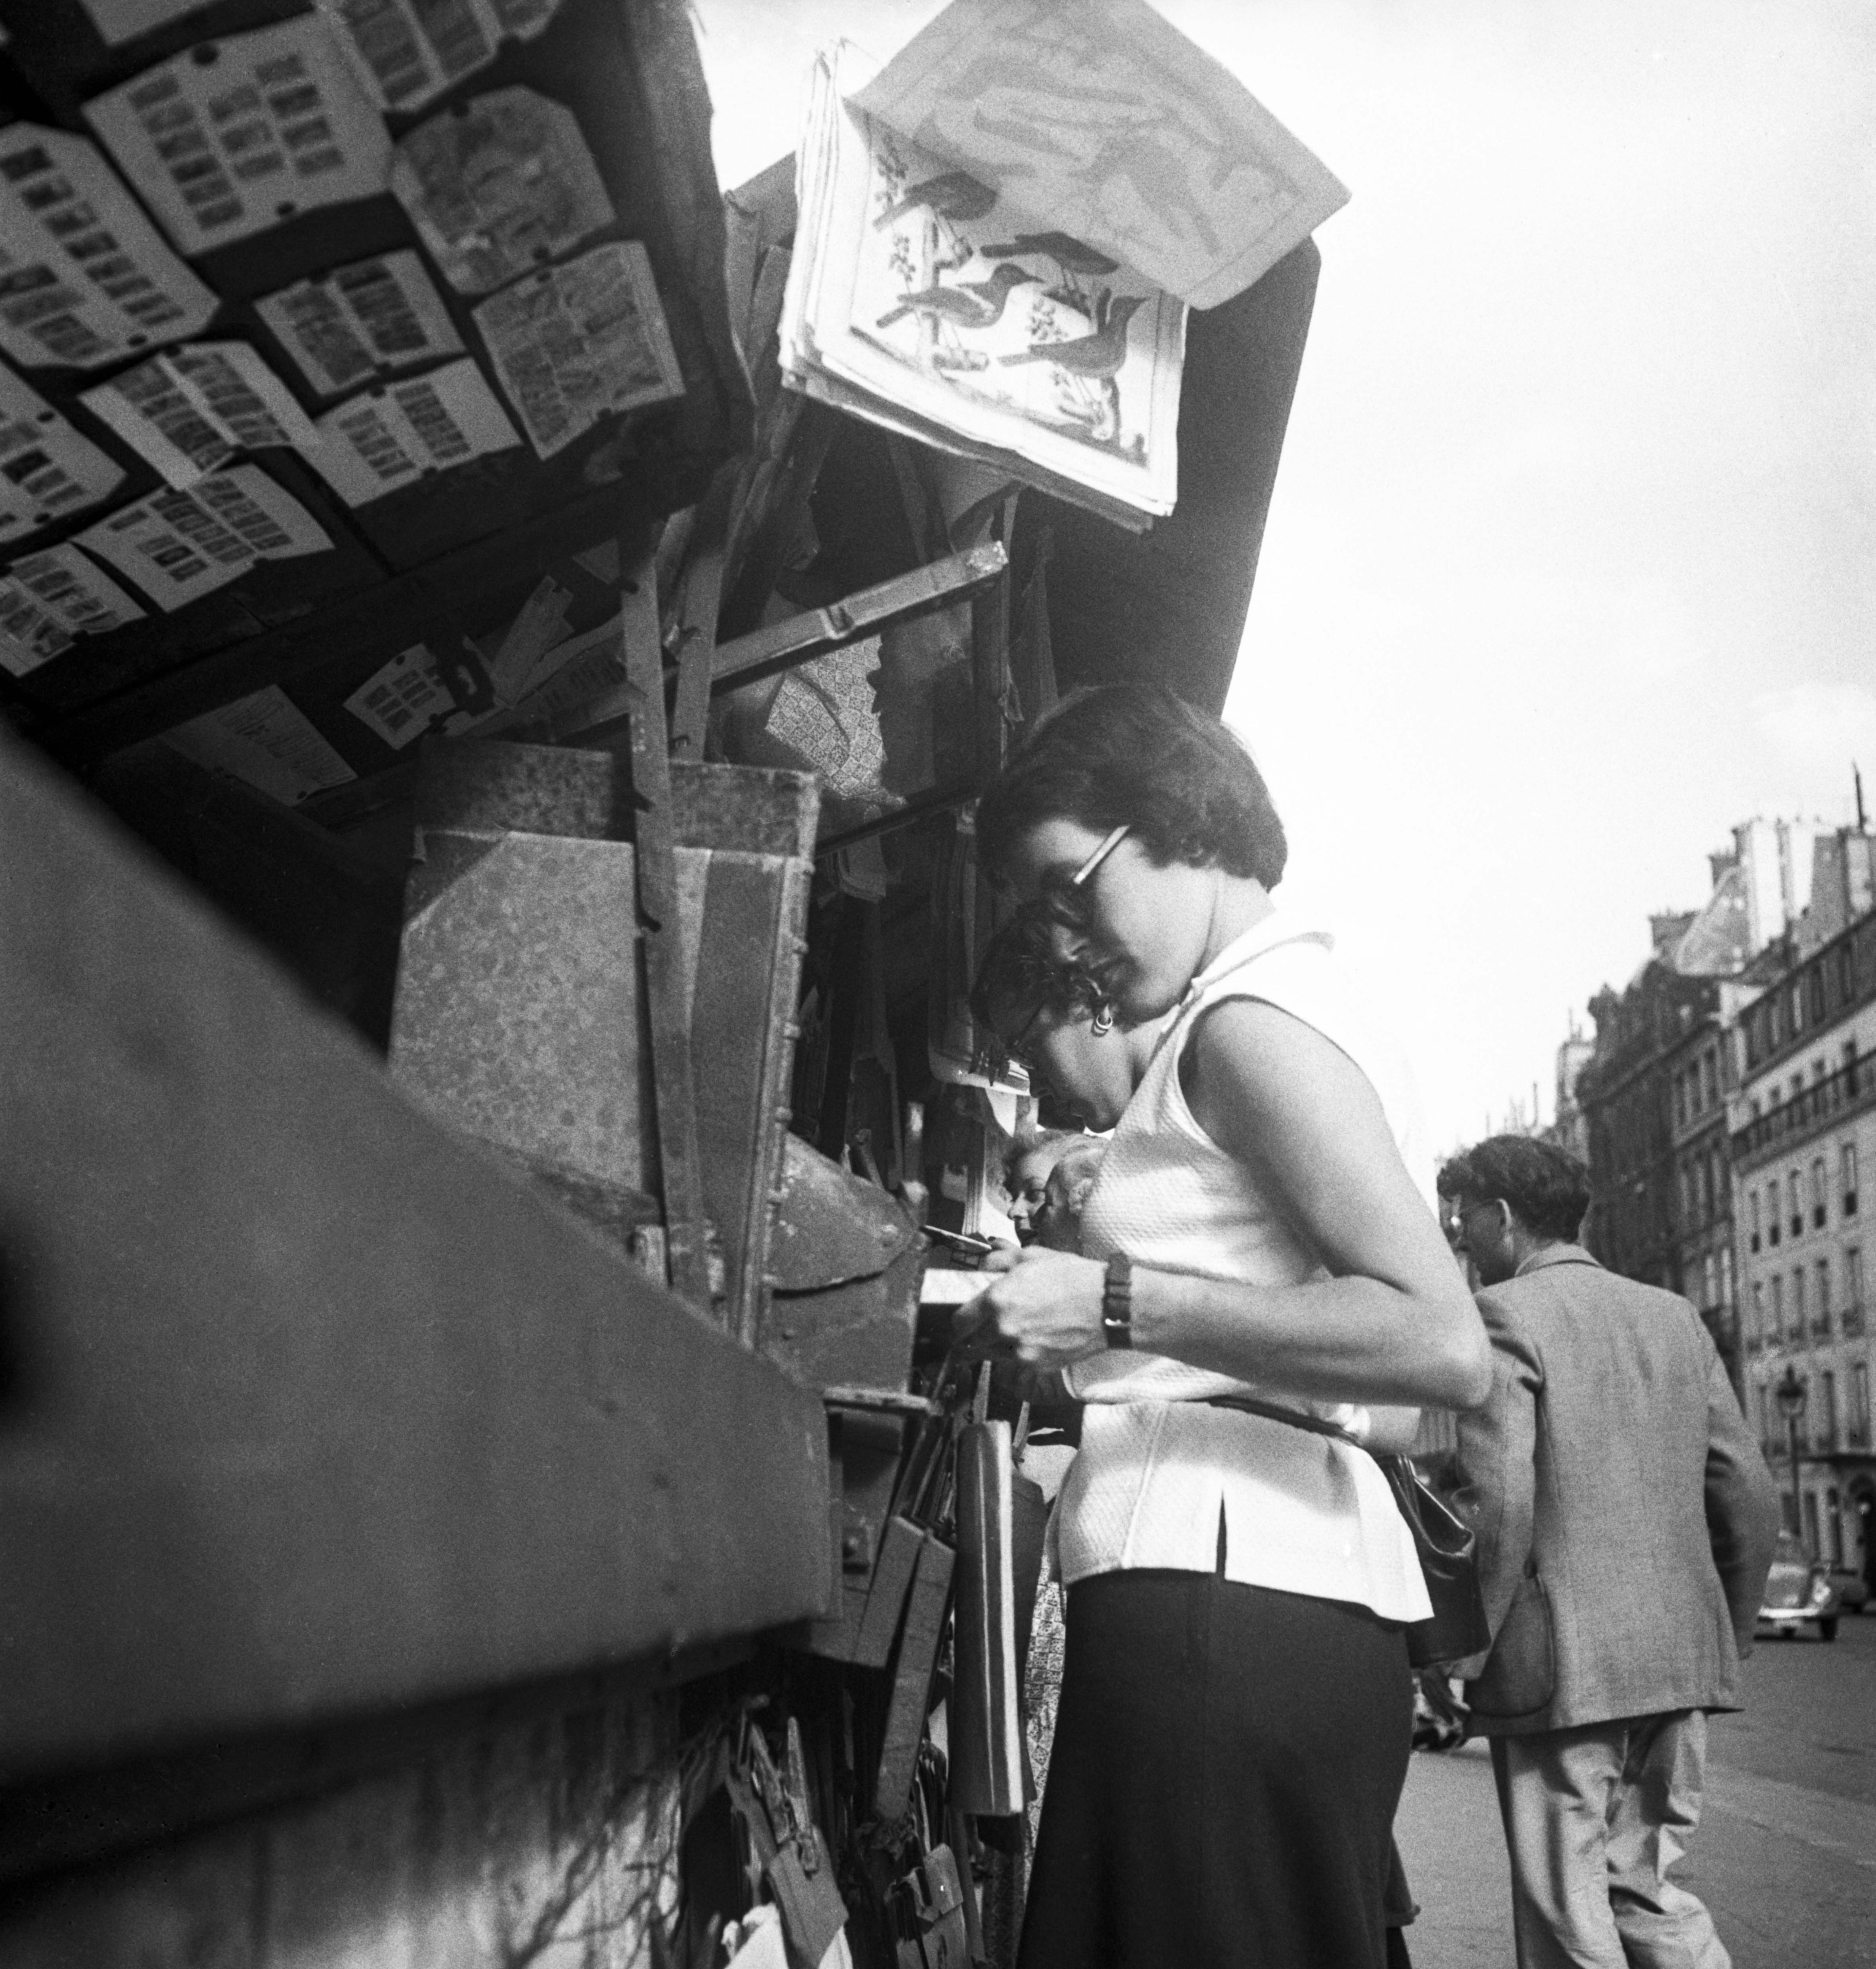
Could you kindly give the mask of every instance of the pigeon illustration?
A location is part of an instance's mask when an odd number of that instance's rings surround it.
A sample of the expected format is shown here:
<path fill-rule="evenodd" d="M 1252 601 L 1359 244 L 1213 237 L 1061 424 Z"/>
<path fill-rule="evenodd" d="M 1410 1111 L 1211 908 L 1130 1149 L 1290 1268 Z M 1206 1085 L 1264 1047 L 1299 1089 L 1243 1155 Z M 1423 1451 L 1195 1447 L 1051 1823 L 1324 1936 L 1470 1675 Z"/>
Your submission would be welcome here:
<path fill-rule="evenodd" d="M 1024 255 L 1042 255 L 1055 259 L 1065 274 L 1096 277 L 1112 274 L 1118 270 L 1117 262 L 1064 232 L 1019 235 L 1014 240 L 979 248 L 986 258 L 1003 259 Z"/>
<path fill-rule="evenodd" d="M 1002 365 L 1015 366 L 1037 362 L 1048 363 L 1074 376 L 1095 381 L 1116 377 L 1127 358 L 1127 330 L 1132 315 L 1145 303 L 1145 296 L 1122 296 L 1113 299 L 1102 323 L 1094 334 L 1060 342 L 1033 344 L 1025 351 L 1000 358 Z"/>
<path fill-rule="evenodd" d="M 1035 282 L 1038 277 L 1021 268 L 1006 264 L 996 267 L 989 281 L 936 285 L 904 295 L 899 304 L 878 319 L 876 326 L 884 329 L 912 313 L 957 328 L 985 329 L 1000 320 L 1009 294 L 1018 285 Z"/>
<path fill-rule="evenodd" d="M 874 222 L 875 230 L 883 229 L 912 210 L 928 207 L 938 219 L 955 222 L 972 221 L 986 216 L 996 203 L 996 192 L 967 173 L 954 170 L 909 188 L 902 199 Z"/>

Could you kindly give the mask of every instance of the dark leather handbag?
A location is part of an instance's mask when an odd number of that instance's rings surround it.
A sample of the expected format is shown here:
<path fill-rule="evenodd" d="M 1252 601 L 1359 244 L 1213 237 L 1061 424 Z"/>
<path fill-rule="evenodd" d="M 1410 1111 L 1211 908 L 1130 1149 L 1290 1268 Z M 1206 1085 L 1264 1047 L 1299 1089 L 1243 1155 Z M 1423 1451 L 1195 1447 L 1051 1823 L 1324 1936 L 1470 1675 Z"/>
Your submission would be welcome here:
<path fill-rule="evenodd" d="M 1433 1489 L 1408 1455 L 1372 1452 L 1335 1425 L 1315 1416 L 1248 1396 L 1208 1397 L 1207 1405 L 1254 1414 L 1365 1449 L 1380 1467 L 1412 1536 L 1433 1609 L 1430 1618 L 1405 1627 L 1409 1662 L 1416 1669 L 1460 1659 L 1488 1648 L 1492 1640 L 1481 1591 L 1475 1530 Z"/>

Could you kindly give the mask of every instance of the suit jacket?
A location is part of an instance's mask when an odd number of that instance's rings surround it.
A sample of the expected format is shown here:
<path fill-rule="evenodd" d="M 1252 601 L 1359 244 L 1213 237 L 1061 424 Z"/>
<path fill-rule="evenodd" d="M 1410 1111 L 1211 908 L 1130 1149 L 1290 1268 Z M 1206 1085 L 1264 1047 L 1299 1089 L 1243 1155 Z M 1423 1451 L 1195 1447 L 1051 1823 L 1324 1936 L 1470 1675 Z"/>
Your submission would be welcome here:
<path fill-rule="evenodd" d="M 1774 1487 L 1704 1325 L 1683 1298 L 1612 1275 L 1578 1246 L 1557 1244 L 1535 1253 L 1513 1280 L 1477 1296 L 1493 1346 L 1494 1384 L 1487 1403 L 1459 1421 L 1463 1504 L 1478 1529 L 1482 1590 L 1494 1641 L 1488 1653 L 1463 1665 L 1476 1728 L 1487 1734 L 1527 1734 L 1678 1709 L 1737 1708 L 1738 1659 L 1748 1650 L 1779 1518 Z"/>

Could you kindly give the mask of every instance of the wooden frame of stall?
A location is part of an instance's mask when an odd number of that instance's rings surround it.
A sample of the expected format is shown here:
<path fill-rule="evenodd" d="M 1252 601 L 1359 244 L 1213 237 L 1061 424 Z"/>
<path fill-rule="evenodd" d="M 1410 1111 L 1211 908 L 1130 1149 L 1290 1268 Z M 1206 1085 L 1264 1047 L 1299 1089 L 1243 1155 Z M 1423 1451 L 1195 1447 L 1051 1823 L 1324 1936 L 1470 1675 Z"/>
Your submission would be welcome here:
<path fill-rule="evenodd" d="M 301 486 L 345 547 L 345 592 L 253 589 L 140 640 L 114 670 L 102 646 L 0 703 L 38 753 L 0 751 L 0 828 L 36 852 L 6 868 L 0 994 L 25 1068 L 9 1090 L 30 1124 L 0 1163 L 0 1233 L 8 1246 L 0 1417 L 44 1446 L 32 1473 L 0 1451 L 11 1576 L 37 1582 L 37 1611 L 0 1651 L 0 1936 L 57 1935 L 75 1895 L 164 1893 L 122 1855 L 267 1812 L 682 1683 L 728 1722 L 681 1796 L 701 1841 L 725 1772 L 735 1810 L 714 1834 L 813 1854 L 812 1821 L 872 1950 L 961 1921 L 986 1950 L 969 1865 L 933 1871 L 909 1852 L 970 1849 L 925 1739 L 953 1564 L 939 1448 L 948 1426 L 907 1387 L 921 1186 L 944 1215 L 946 1161 L 988 1153 L 963 1110 L 919 1143 L 905 1124 L 927 1078 L 930 884 L 956 808 L 991 773 L 1022 719 L 1074 686 L 1147 674 L 1216 710 L 1231 673 L 1314 290 L 1312 245 L 1191 326 L 1178 512 L 1137 537 L 1034 491 L 996 500 L 954 537 L 916 449 L 780 390 L 773 333 L 793 212 L 782 167 L 718 206 L 702 141 L 701 84 L 679 7 L 637 0 L 617 11 L 615 75 L 650 119 L 608 168 L 666 286 L 692 392 L 679 407 L 627 417 L 549 473 L 484 473 L 451 503 L 475 537 L 455 540 L 411 501 L 359 528 Z M 371 1056 L 388 1040 L 413 815 L 628 850 L 643 953 L 657 1169 L 648 1208 L 632 1219 L 550 1157 L 501 1169 L 410 1109 Z M 612 688 L 513 719 L 490 746 L 441 741 L 420 761 L 354 744 L 357 780 L 289 808 L 177 758 L 160 735 L 256 689 L 286 688 L 322 723 L 384 654 L 420 640 L 471 646 L 575 550 L 614 543 L 617 585 L 582 589 L 580 607 L 619 626 Z M 906 623 L 954 609 L 968 615 L 970 764 L 869 816 L 832 807 L 817 845 L 806 782 L 711 764 L 713 704 Z M 730 1122 L 708 1123 L 679 922 L 681 857 L 714 848 L 770 856 L 783 871 L 758 1107 L 747 1118 L 745 1265 L 713 1288 L 706 1195 Z M 21 19 L 15 31 L 37 114 L 76 125 L 80 98 L 205 31 L 226 35 L 292 14 L 287 0 L 220 0 L 207 17 L 115 51 Z M 697 1896 L 659 1944 L 707 1960 L 711 1915 L 749 1893 L 695 1846 Z M 798 1720 L 770 1793 L 744 1719 L 762 1701 Z M 844 858 L 884 830 L 894 878 L 878 898 L 857 896 Z M 814 1225 L 815 1263 L 768 1248 L 769 1205 Z M 819 1018 L 789 1082 L 802 965 Z M 289 261 L 228 274 L 237 314 Z M 287 245 L 329 255 L 330 228 L 308 221 Z M 486 81 L 531 73 L 517 50 Z M 494 780 L 462 790 L 478 753 Z"/>

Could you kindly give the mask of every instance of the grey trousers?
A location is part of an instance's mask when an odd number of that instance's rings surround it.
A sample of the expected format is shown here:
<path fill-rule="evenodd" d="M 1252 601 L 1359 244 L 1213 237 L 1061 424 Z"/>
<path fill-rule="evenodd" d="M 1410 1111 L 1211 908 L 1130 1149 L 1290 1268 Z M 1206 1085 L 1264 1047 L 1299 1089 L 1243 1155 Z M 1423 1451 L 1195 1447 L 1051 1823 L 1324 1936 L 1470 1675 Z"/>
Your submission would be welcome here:
<path fill-rule="evenodd" d="M 1683 1711 L 1592 1724 L 1561 1731 L 1492 1738 L 1492 1755 L 1511 1868 L 1518 1969 L 1730 1969 L 1730 1959 L 1702 1902 L 1667 1877 L 1697 1828 L 1703 1789 L 1706 1731 L 1703 1712 Z"/>

